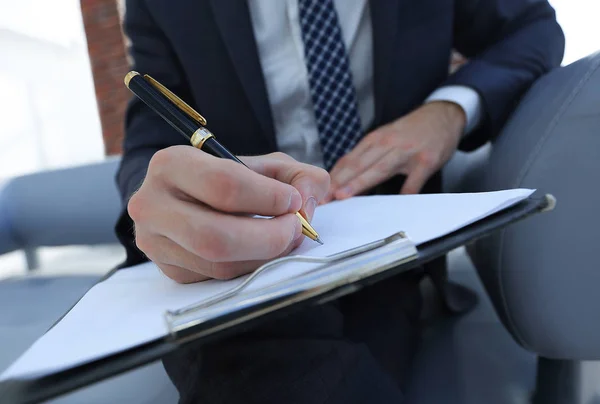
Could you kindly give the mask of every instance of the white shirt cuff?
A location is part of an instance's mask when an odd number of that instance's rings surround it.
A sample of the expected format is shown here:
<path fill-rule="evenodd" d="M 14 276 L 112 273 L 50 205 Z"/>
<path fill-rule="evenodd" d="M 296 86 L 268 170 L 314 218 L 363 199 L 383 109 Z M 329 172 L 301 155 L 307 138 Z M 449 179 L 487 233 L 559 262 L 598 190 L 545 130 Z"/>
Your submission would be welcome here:
<path fill-rule="evenodd" d="M 444 101 L 453 102 L 459 105 L 465 113 L 466 117 L 466 123 L 464 131 L 464 134 L 467 134 L 477 127 L 480 123 L 482 112 L 482 103 L 479 94 L 471 88 L 465 86 L 455 85 L 442 87 L 433 92 L 425 101 L 425 103 L 436 101 Z"/>

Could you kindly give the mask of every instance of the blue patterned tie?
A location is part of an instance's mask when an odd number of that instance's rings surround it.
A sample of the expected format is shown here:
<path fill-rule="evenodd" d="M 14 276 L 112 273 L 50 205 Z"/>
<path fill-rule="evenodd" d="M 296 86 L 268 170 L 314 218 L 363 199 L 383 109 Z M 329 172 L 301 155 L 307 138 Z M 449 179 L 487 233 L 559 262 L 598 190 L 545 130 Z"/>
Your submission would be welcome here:
<path fill-rule="evenodd" d="M 325 169 L 330 170 L 339 158 L 348 152 L 356 145 L 362 134 L 356 94 L 353 84 L 348 55 L 346 51 L 336 11 L 332 0 L 298 0 L 299 17 L 304 46 L 305 60 L 307 67 L 312 101 L 324 159 Z"/>

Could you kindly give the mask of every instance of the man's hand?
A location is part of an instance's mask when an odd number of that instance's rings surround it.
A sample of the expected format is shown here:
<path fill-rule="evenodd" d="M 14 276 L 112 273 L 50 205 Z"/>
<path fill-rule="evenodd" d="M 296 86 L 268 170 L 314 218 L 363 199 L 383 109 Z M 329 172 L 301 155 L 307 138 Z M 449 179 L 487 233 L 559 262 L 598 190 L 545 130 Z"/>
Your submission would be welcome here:
<path fill-rule="evenodd" d="M 236 162 L 214 157 L 189 146 L 175 146 L 157 152 L 151 160 L 146 177 L 141 187 L 131 198 L 128 204 L 128 211 L 135 224 L 136 245 L 169 277 L 180 283 L 190 283 L 212 278 L 229 279 L 247 273 L 266 261 L 288 253 L 302 242 L 301 224 L 295 214 L 298 210 L 310 221 L 317 205 L 325 195 L 329 186 L 329 174 L 324 170 L 297 162 L 289 156 L 278 153 L 260 157 L 241 158 L 250 169 Z M 250 214 L 275 217 L 271 219 L 251 218 Z"/>
<path fill-rule="evenodd" d="M 336 199 L 343 199 L 360 194 L 398 174 L 405 174 L 407 178 L 400 192 L 405 194 L 418 193 L 430 177 L 446 163 L 455 151 L 466 123 L 466 117 L 461 107 L 452 102 L 435 102 L 426 104 L 409 114 L 368 134 L 352 151 L 340 159 L 331 171 L 331 188 L 324 202 Z"/>

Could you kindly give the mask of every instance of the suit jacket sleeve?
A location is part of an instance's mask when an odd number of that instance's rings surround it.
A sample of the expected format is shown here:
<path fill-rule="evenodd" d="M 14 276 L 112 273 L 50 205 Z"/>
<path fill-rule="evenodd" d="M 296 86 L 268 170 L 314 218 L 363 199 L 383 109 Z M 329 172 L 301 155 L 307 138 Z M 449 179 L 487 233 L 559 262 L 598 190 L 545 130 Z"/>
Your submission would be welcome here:
<path fill-rule="evenodd" d="M 559 66 L 563 58 L 565 41 L 563 33 L 555 17 L 555 11 L 546 0 L 455 0 L 455 20 L 454 45 L 457 50 L 469 59 L 468 63 L 451 76 L 444 85 L 462 85 L 470 87 L 477 91 L 481 98 L 484 114 L 479 128 L 466 136 L 460 146 L 461 150 L 473 150 L 497 135 L 521 97 L 535 80 L 553 68 Z"/>
<path fill-rule="evenodd" d="M 117 183 L 122 199 L 123 209 L 116 225 L 116 232 L 127 253 L 127 260 L 121 266 L 129 266 L 145 261 L 147 257 L 135 246 L 133 223 L 127 212 L 127 203 L 132 194 L 139 188 L 145 176 L 149 162 L 156 151 L 173 145 L 185 143 L 185 139 L 138 99 L 132 96 L 126 112 L 125 121 L 125 136 L 121 163 L 116 178 Z M 130 54 L 133 64 L 132 69 L 144 74 L 149 74 L 187 101 L 190 101 L 189 90 L 184 80 L 183 74 L 176 57 L 166 38 L 154 22 L 151 14 L 142 0 L 127 0 L 125 17 L 123 24 L 124 31 L 130 42 Z"/>

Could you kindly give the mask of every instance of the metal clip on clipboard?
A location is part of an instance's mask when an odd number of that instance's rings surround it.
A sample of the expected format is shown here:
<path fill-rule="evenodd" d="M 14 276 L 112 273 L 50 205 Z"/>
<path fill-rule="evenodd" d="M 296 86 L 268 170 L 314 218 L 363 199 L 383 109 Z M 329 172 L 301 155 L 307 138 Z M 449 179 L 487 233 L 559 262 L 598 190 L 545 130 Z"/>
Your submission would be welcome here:
<path fill-rule="evenodd" d="M 388 237 L 332 255 L 323 257 L 300 255 L 283 257 L 271 261 L 258 268 L 240 284 L 224 292 L 176 310 L 168 310 L 164 315 L 167 326 L 172 337 L 176 337 L 178 333 L 220 316 L 279 298 L 296 294 L 296 298 L 285 303 L 289 304 L 315 296 L 337 287 L 346 285 L 416 258 L 418 254 L 416 247 L 404 232 L 398 232 Z M 307 263 L 320 265 L 301 274 L 240 296 L 240 292 L 244 291 L 249 285 L 264 273 L 286 263 Z M 269 311 L 277 310 L 281 305 L 271 307 Z"/>

